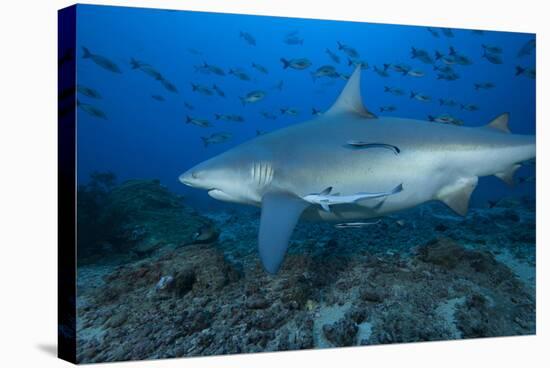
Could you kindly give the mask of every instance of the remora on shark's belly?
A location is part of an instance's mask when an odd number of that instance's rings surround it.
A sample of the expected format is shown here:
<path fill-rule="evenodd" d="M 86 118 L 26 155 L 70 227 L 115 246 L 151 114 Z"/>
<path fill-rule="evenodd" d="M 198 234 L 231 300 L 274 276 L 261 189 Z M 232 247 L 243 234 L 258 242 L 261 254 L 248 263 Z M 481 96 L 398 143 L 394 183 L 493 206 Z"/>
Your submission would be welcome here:
<path fill-rule="evenodd" d="M 377 217 L 415 206 L 431 200 L 440 200 L 462 216 L 467 212 L 469 199 L 481 176 L 494 175 L 510 183 L 520 163 L 535 157 L 535 137 L 509 134 L 507 113 L 500 115 L 487 125 L 480 127 L 461 127 L 417 120 L 390 117 L 378 118 L 363 106 L 360 91 L 360 66 L 358 66 L 333 106 L 325 113 L 309 121 L 294 125 L 256 138 L 195 166 L 180 176 L 180 181 L 186 185 L 209 190 L 209 195 L 218 200 L 261 206 L 262 210 L 258 241 L 260 258 L 266 270 L 271 273 L 277 272 L 283 260 L 293 229 L 301 216 L 321 220 L 342 222 Z M 330 212 L 302 199 L 309 194 L 317 193 L 329 187 L 344 196 L 364 192 L 386 192 L 402 183 L 402 190 L 392 195 L 330 206 Z M 343 147 L 349 140 L 387 144 L 400 148 L 398 156 L 387 149 L 350 150 Z"/>

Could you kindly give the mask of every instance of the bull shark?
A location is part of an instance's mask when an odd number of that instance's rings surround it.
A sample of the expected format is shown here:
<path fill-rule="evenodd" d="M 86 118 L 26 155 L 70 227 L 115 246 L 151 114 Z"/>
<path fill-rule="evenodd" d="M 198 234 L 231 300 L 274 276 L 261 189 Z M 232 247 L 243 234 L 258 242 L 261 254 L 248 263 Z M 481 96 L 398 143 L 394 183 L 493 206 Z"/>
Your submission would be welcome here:
<path fill-rule="evenodd" d="M 310 120 L 257 137 L 193 167 L 178 178 L 185 185 L 208 190 L 208 194 L 215 199 L 261 207 L 258 241 L 259 255 L 265 270 L 272 274 L 277 273 L 284 259 L 291 235 L 300 218 L 325 221 L 343 222 L 379 217 L 416 206 L 429 201 L 441 201 L 459 215 L 466 216 L 471 194 L 477 185 L 479 177 L 494 175 L 508 183 L 513 183 L 513 175 L 522 162 L 535 158 L 535 136 L 510 134 L 507 113 L 500 115 L 485 126 L 471 127 L 437 124 L 426 121 L 393 117 L 377 117 L 363 105 L 360 89 L 360 69 L 358 65 L 335 103 L 327 112 Z M 303 199 L 309 193 L 319 193 L 325 188 L 331 187 L 345 196 L 362 192 L 377 193 L 389 192 L 399 184 L 403 187 L 391 195 L 332 205 L 330 212 Z M 388 150 L 351 150 L 342 146 L 351 140 L 381 143 L 399 147 L 401 153 L 397 156 Z"/>

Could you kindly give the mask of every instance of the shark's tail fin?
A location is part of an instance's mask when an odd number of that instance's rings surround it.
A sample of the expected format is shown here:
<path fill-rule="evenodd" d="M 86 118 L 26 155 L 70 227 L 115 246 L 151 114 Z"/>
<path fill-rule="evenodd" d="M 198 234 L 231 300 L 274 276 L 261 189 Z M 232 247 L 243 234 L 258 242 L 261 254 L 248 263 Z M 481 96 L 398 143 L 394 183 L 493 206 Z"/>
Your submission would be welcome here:
<path fill-rule="evenodd" d="M 386 71 L 387 71 L 387 69 L 392 65 L 388 63 L 384 63 L 383 66 L 383 70 Z"/>
<path fill-rule="evenodd" d="M 354 65 L 353 64 L 353 60 L 350 58 L 348 58 L 348 66 Z"/>
<path fill-rule="evenodd" d="M 218 120 L 220 119 L 221 115 L 217 113 L 213 114 L 215 115 L 215 119 Z"/>
<path fill-rule="evenodd" d="M 442 58 L 443 57 L 443 53 L 442 55 L 439 51 L 436 50 L 435 52 L 435 56 L 436 60 L 438 60 Z"/>
<path fill-rule="evenodd" d="M 93 55 L 92 54 L 89 50 L 89 49 L 83 46 L 82 48 L 83 52 L 82 58 L 89 58 Z"/>
<path fill-rule="evenodd" d="M 239 97 L 239 99 L 240 99 L 243 106 L 247 105 L 246 104 L 246 100 L 245 97 Z"/>
<path fill-rule="evenodd" d="M 198 88 L 198 86 L 196 84 L 192 83 L 191 82 L 192 90 L 192 91 L 196 91 Z"/>
<path fill-rule="evenodd" d="M 207 137 L 200 137 L 203 142 L 204 147 L 208 147 L 209 143 Z"/>
<path fill-rule="evenodd" d="M 186 121 L 187 125 L 189 123 L 191 123 L 192 119 L 188 114 L 186 117 Z"/>
<path fill-rule="evenodd" d="M 432 122 L 435 121 L 435 117 L 431 115 L 428 115 L 428 120 Z"/>
<path fill-rule="evenodd" d="M 287 69 L 290 65 L 290 61 L 289 61 L 284 58 L 280 58 L 280 60 L 283 64 L 283 69 Z"/>
<path fill-rule="evenodd" d="M 410 96 L 411 100 L 412 98 L 416 98 L 414 97 L 418 94 L 413 91 L 410 92 Z"/>

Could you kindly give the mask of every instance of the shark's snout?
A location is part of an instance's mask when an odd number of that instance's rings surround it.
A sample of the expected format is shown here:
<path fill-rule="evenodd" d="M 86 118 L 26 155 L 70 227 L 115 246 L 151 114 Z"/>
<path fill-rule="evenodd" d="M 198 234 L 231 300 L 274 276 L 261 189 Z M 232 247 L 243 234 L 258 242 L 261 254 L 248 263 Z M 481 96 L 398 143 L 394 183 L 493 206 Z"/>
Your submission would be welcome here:
<path fill-rule="evenodd" d="M 191 169 L 183 173 L 179 176 L 179 181 L 185 185 L 193 187 L 197 185 L 197 181 L 198 177 L 197 173 L 195 170 Z"/>

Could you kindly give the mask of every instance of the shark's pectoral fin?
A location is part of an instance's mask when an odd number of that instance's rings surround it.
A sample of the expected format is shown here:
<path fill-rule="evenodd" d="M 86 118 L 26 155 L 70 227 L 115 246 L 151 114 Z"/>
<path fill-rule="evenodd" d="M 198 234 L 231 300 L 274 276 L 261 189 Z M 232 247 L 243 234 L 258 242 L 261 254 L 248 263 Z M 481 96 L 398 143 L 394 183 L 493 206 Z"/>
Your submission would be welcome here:
<path fill-rule="evenodd" d="M 512 186 L 515 184 L 514 179 L 514 173 L 522 166 L 519 164 L 515 164 L 502 172 L 496 173 L 495 176 L 502 180 L 509 185 Z"/>
<path fill-rule="evenodd" d="M 376 119 L 377 117 L 374 113 L 370 112 L 363 104 L 360 89 L 360 85 L 361 65 L 358 65 L 353 73 L 350 77 L 346 85 L 336 101 L 328 111 L 323 115 L 325 116 L 342 113 L 349 113 L 359 115 L 366 118 L 372 119 Z"/>
<path fill-rule="evenodd" d="M 478 177 L 472 177 L 470 178 L 461 178 L 456 182 L 442 188 L 437 195 L 437 198 L 444 203 L 455 212 L 461 216 L 465 216 L 468 210 L 470 197 L 478 182 Z"/>
<path fill-rule="evenodd" d="M 298 220 L 305 208 L 309 207 L 309 203 L 291 194 L 278 192 L 274 193 L 266 193 L 262 199 L 262 208 L 258 241 L 259 245 L 259 254 L 263 265 L 267 272 L 274 274 L 279 270 L 287 250 L 290 237 Z"/>

